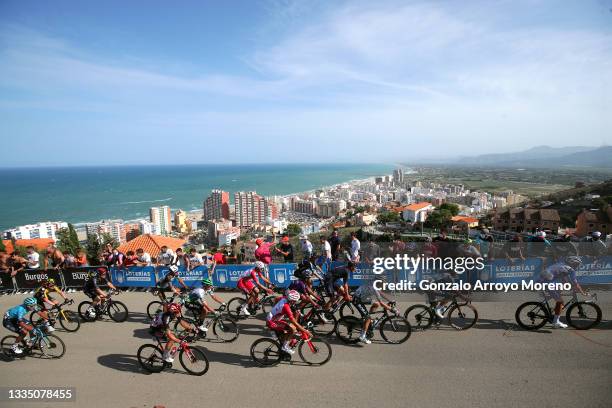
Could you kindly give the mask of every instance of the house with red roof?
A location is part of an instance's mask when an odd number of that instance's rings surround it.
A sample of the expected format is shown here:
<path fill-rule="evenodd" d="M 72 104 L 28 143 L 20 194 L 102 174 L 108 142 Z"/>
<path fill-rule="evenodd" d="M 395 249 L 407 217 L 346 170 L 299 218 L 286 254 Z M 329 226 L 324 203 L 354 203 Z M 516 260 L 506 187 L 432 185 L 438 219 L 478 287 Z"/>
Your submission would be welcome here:
<path fill-rule="evenodd" d="M 15 241 L 15 244 L 22 247 L 33 246 L 37 252 L 43 251 L 50 245 L 54 244 L 54 239 L 48 238 L 38 238 L 34 239 L 19 239 Z M 3 243 L 6 249 L 6 252 L 10 254 L 15 251 L 15 249 L 11 240 L 2 240 Z"/>
<path fill-rule="evenodd" d="M 186 242 L 186 240 L 164 236 L 147 234 L 143 234 L 119 246 L 118 250 L 124 253 L 131 251 L 136 252 L 137 249 L 141 248 L 153 258 L 157 257 L 160 252 L 162 246 L 166 246 L 173 251 L 184 246 Z"/>
<path fill-rule="evenodd" d="M 434 210 L 434 206 L 428 202 L 420 202 L 401 207 L 401 213 L 402 217 L 405 221 L 413 223 L 418 222 L 425 222 L 429 213 Z"/>

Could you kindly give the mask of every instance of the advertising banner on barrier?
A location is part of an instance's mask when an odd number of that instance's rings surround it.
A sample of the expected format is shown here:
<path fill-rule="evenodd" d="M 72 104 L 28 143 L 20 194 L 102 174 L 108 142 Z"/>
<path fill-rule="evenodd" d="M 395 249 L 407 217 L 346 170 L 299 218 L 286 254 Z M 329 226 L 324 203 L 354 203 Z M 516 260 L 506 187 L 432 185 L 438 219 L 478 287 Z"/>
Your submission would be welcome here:
<path fill-rule="evenodd" d="M 184 282 L 187 286 L 192 287 L 197 287 L 201 286 L 201 280 L 206 277 L 208 277 L 208 268 L 205 266 L 199 266 L 190 271 L 182 270 L 179 271 L 179 276 Z"/>
<path fill-rule="evenodd" d="M 524 261 L 516 260 L 514 263 L 506 259 L 496 260 L 492 261 L 491 266 L 491 282 L 498 283 L 519 283 L 524 280 L 526 281 L 536 279 L 540 272 L 543 262 L 542 258 L 529 258 Z"/>
<path fill-rule="evenodd" d="M 119 287 L 149 287 L 154 286 L 156 282 L 155 275 L 155 271 L 154 267 L 131 267 L 128 269 L 122 269 L 112 268 L 111 273 L 111 279 L 114 284 Z"/>
<path fill-rule="evenodd" d="M 62 286 L 61 276 L 61 272 L 57 270 L 53 269 L 49 269 L 45 270 L 41 269 L 27 269 L 17 273 L 14 278 L 16 283 L 17 289 L 33 290 L 38 287 L 41 281 L 47 279 L 54 279 L 57 286 Z"/>
<path fill-rule="evenodd" d="M 11 273 L 0 273 L 0 291 L 12 291 L 16 288 L 15 287 L 13 280 L 10 274 Z"/>
<path fill-rule="evenodd" d="M 213 282 L 214 286 L 222 288 L 235 288 L 240 277 L 244 272 L 249 270 L 253 268 L 253 265 L 235 265 L 231 264 L 229 265 L 217 265 L 211 278 Z"/>
<path fill-rule="evenodd" d="M 76 288 L 80 289 L 83 287 L 91 272 L 99 268 L 97 267 L 85 267 L 79 268 L 68 269 L 61 272 L 65 288 Z"/>
<path fill-rule="evenodd" d="M 582 257 L 583 263 L 576 274 L 578 282 L 582 284 L 612 284 L 612 256 L 597 257 L 599 258 L 589 257 Z"/>

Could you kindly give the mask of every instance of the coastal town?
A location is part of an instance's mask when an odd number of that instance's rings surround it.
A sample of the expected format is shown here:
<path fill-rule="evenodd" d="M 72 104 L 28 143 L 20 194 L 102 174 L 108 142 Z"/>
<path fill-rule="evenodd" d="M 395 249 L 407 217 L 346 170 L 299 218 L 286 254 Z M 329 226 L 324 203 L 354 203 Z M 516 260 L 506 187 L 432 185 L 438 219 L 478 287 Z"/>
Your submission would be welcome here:
<path fill-rule="evenodd" d="M 202 253 L 220 251 L 236 258 L 239 251 L 243 260 L 249 260 L 255 248 L 254 239 L 261 237 L 273 241 L 280 237 L 307 237 L 313 234 L 329 235 L 333 230 L 359 231 L 362 238 L 365 232 L 370 237 L 382 236 L 407 237 L 431 236 L 442 231 L 460 237 L 484 231 L 502 240 L 508 240 L 511 233 L 531 233 L 542 231 L 555 236 L 573 236 L 576 240 L 588 238 L 594 232 L 601 232 L 604 238 L 611 232 L 612 208 L 609 204 L 596 208 L 586 208 L 573 219 L 565 220 L 548 200 L 534 201 L 530 198 L 510 190 L 491 192 L 470 189 L 462 184 L 445 184 L 425 181 L 412 177 L 415 171 L 398 167 L 392 174 L 352 181 L 297 194 L 265 197 L 254 191 L 231 192 L 214 189 L 202 200 L 202 210 L 187 211 L 166 206 L 150 207 L 148 219 L 131 220 L 109 219 L 70 226 L 80 244 L 86 246 L 88 242 L 111 243 L 124 251 L 135 250 L 152 242 L 154 247 L 160 247 L 159 242 L 167 242 L 169 246 L 194 248 Z M 23 248 L 34 242 L 54 243 L 61 232 L 68 230 L 69 222 L 54 221 L 16 227 L 3 231 L 3 238 L 7 244 L 12 241 Z M 582 200 L 602 200 L 599 194 L 582 194 Z M 564 206 L 574 199 L 570 198 L 563 201 Z"/>

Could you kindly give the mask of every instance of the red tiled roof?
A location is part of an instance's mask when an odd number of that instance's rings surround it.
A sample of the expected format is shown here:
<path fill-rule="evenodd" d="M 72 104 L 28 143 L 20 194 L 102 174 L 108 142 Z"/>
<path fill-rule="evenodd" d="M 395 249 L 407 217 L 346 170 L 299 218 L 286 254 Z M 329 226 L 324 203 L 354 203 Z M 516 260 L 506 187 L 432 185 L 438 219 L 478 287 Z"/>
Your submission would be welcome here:
<path fill-rule="evenodd" d="M 409 205 L 404 208 L 405 210 L 416 211 L 420 210 L 432 205 L 431 203 L 427 202 L 419 202 L 421 203 L 417 203 L 411 204 Z"/>
<path fill-rule="evenodd" d="M 145 252 L 149 253 L 152 257 L 156 257 L 160 252 L 162 246 L 166 246 L 174 251 L 178 248 L 182 247 L 186 242 L 186 240 L 175 238 L 148 234 L 144 234 L 137 237 L 130 241 L 119 246 L 118 250 L 124 253 L 131 251 L 136 252 L 137 249 L 142 248 Z"/>
<path fill-rule="evenodd" d="M 39 238 L 35 239 L 19 239 L 15 241 L 16 245 L 25 247 L 29 246 L 33 246 L 37 251 L 41 251 L 46 249 L 49 244 L 53 244 L 55 241 L 50 238 Z M 3 240 L 4 245 L 7 253 L 11 254 L 14 250 L 11 240 Z"/>
<path fill-rule="evenodd" d="M 476 218 L 465 216 L 453 216 L 451 219 L 451 221 L 458 222 L 465 222 L 469 224 L 473 223 L 477 223 L 479 220 Z"/>

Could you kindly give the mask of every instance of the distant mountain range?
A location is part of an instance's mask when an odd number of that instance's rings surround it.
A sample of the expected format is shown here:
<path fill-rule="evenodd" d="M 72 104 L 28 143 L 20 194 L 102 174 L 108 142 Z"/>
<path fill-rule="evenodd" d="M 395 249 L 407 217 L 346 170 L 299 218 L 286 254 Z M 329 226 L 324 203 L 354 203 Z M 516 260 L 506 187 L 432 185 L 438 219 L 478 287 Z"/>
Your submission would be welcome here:
<path fill-rule="evenodd" d="M 463 157 L 450 161 L 451 164 L 464 164 L 468 163 L 473 166 L 500 167 L 552 168 L 567 167 L 587 167 L 612 168 L 612 146 L 593 147 L 579 146 L 556 148 L 548 146 L 538 146 L 527 150 L 513 153 L 489 154 L 467 157 Z"/>

